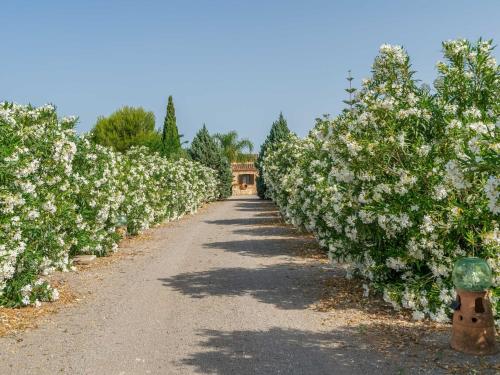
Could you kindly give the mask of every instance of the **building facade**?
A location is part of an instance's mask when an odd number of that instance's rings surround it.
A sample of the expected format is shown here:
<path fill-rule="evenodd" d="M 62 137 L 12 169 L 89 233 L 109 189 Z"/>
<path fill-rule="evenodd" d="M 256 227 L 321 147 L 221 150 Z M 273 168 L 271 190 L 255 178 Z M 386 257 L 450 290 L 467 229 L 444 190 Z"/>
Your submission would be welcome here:
<path fill-rule="evenodd" d="M 258 171 L 255 167 L 253 160 L 252 162 L 236 163 L 231 164 L 233 176 L 232 191 L 232 195 L 257 195 L 256 180 L 258 175 Z"/>

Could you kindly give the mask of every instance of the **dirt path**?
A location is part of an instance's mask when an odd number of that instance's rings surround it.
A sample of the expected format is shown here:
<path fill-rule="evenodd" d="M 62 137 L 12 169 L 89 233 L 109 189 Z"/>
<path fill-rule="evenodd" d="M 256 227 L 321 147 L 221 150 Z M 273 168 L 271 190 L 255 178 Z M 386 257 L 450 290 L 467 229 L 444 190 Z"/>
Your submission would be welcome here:
<path fill-rule="evenodd" d="M 0 374 L 191 374 L 195 373 L 238 374 L 407 374 L 403 369 L 406 358 L 391 359 L 379 351 L 370 349 L 359 336 L 352 334 L 350 329 L 326 319 L 329 313 L 315 311 L 309 306 L 319 300 L 324 279 L 332 276 L 333 271 L 320 261 L 305 260 L 296 255 L 296 250 L 311 245 L 312 240 L 296 234 L 291 228 L 277 224 L 275 208 L 271 203 L 248 197 L 214 203 L 197 215 L 151 230 L 148 238 L 134 242 L 132 252 L 142 254 L 101 269 L 92 270 L 84 276 L 69 276 L 69 282 L 81 289 L 82 294 L 92 293 L 86 300 L 45 319 L 38 328 L 0 339 Z M 411 373 L 428 373 L 414 368 Z"/>

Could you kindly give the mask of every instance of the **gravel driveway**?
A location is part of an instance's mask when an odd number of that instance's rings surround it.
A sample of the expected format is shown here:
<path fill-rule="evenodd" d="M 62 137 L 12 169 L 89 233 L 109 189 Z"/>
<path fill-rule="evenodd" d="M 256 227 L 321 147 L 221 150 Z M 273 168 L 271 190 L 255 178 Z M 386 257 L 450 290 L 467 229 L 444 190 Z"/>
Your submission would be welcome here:
<path fill-rule="evenodd" d="M 82 275 L 69 275 L 69 283 L 91 297 L 43 320 L 38 328 L 0 339 L 0 374 L 237 374 L 388 374 L 407 373 L 379 352 L 371 351 L 339 324 L 324 324 L 325 313 L 315 311 L 308 306 L 318 301 L 321 291 L 321 281 L 332 272 L 324 263 L 294 256 L 294 249 L 307 246 L 311 239 L 297 235 L 292 229 L 278 224 L 274 205 L 252 197 L 240 197 L 209 205 L 198 214 L 151 230 L 145 238 L 132 242 L 132 247 L 124 250 L 139 255 L 122 260 L 102 269 L 91 270 Z"/>

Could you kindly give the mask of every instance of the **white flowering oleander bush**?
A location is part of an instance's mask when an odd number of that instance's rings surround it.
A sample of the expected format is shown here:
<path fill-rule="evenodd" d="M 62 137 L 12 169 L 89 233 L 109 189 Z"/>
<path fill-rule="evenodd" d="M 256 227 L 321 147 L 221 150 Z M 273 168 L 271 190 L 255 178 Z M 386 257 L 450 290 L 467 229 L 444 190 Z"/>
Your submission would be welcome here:
<path fill-rule="evenodd" d="M 72 242 L 71 254 L 89 254 L 104 255 L 111 249 L 115 249 L 121 236 L 114 232 L 123 215 L 123 204 L 128 187 L 123 181 L 123 169 L 124 157 L 108 148 L 91 142 L 87 137 L 82 137 L 76 140 L 77 150 L 73 162 L 72 187 L 76 202 L 75 206 L 76 216 L 71 226 L 72 232 Z"/>
<path fill-rule="evenodd" d="M 38 305 L 42 301 L 58 299 L 58 291 L 50 286 L 45 276 L 57 269 L 66 271 L 71 265 L 71 256 L 78 254 L 95 254 L 101 256 L 116 249 L 120 234 L 116 232 L 117 227 L 126 225 L 130 234 L 135 234 L 161 221 L 177 219 L 186 213 L 194 213 L 200 205 L 215 198 L 217 187 L 216 172 L 196 162 L 185 160 L 170 161 L 143 148 L 134 148 L 124 155 L 90 142 L 85 136 L 77 136 L 74 131 L 76 118 L 58 118 L 55 108 L 49 105 L 38 108 L 0 102 L 0 306 Z"/>
<path fill-rule="evenodd" d="M 372 77 L 364 81 L 358 96 L 358 105 L 334 119 L 321 118 L 306 139 L 293 137 L 265 155 L 263 169 L 268 193 L 289 221 L 314 233 L 321 245 L 328 249 L 331 259 L 348 263 L 351 273 L 366 277 L 365 294 L 372 288 L 383 293 L 385 299 L 395 307 L 411 309 L 415 319 L 429 318 L 439 321 L 448 321 L 450 312 L 450 303 L 455 296 L 451 275 L 454 262 L 462 256 L 478 256 L 487 259 L 495 274 L 492 299 L 498 320 L 500 305 L 500 235 L 498 225 L 500 160 L 499 156 L 500 70 L 491 53 L 491 42 L 479 41 L 476 45 L 460 40 L 443 43 L 445 62 L 438 63 L 438 77 L 435 92 L 416 83 L 407 53 L 399 46 L 383 45 L 374 63 Z"/>
<path fill-rule="evenodd" d="M 214 171 L 198 163 L 184 159 L 173 161 L 168 160 L 157 154 L 148 152 L 146 148 L 132 148 L 125 156 L 123 167 L 125 171 L 123 183 L 126 187 L 123 215 L 127 218 L 128 231 L 133 234 L 137 233 L 160 221 L 177 219 L 187 212 L 194 213 L 201 203 L 215 199 L 217 186 L 217 179 Z"/>
<path fill-rule="evenodd" d="M 0 278 L 1 304 L 30 304 L 32 294 L 50 299 L 53 294 L 46 281 L 38 280 L 39 273 L 46 273 L 56 267 L 64 269 L 68 263 L 67 255 L 71 244 L 70 234 L 66 229 L 67 222 L 74 219 L 74 201 L 71 190 L 72 161 L 76 151 L 72 120 L 58 120 L 53 107 L 47 106 L 36 108 L 19 106 L 12 104 L 2 104 L 0 111 L 0 226 Z"/>

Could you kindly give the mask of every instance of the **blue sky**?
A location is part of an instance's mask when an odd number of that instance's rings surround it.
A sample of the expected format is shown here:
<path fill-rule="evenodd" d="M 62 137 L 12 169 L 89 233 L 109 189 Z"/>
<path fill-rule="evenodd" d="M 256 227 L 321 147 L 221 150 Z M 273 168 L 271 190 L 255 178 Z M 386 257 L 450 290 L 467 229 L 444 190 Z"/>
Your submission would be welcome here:
<path fill-rule="evenodd" d="M 440 41 L 453 38 L 491 38 L 500 43 L 500 0 L 368 1 L 259 1 L 147 1 L 2 1 L 0 9 L 1 58 L 0 67 L 0 99 L 38 105 L 50 102 L 55 104 L 62 115 L 77 115 L 80 119 L 78 131 L 89 131 L 98 115 L 108 115 L 123 105 L 141 106 L 155 113 L 158 127 L 162 124 L 168 95 L 173 95 L 179 129 L 189 141 L 204 122 L 212 133 L 234 129 L 257 144 L 262 142 L 280 111 L 284 113 L 292 130 L 303 136 L 313 127 L 315 118 L 324 113 L 337 114 L 343 106 L 346 71 L 351 68 L 357 83 L 369 74 L 372 61 L 382 43 L 402 44 L 409 52 L 419 79 L 430 84 L 435 77 L 435 63 L 441 56 Z"/>

